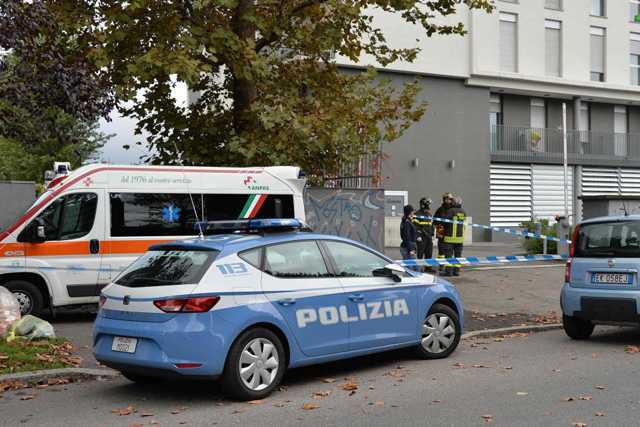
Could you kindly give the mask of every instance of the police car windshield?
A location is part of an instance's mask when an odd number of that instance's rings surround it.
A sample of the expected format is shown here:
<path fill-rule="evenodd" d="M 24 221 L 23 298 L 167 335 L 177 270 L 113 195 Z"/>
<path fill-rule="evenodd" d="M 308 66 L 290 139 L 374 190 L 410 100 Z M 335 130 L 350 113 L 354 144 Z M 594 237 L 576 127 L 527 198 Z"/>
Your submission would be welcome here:
<path fill-rule="evenodd" d="M 575 257 L 640 257 L 640 221 L 614 221 L 581 225 L 579 231 L 575 249 Z"/>
<path fill-rule="evenodd" d="M 185 250 L 154 250 L 147 252 L 124 271 L 120 277 L 115 281 L 116 284 L 128 287 L 141 287 L 168 286 L 198 283 L 220 251 L 213 250 L 207 251 Z"/>

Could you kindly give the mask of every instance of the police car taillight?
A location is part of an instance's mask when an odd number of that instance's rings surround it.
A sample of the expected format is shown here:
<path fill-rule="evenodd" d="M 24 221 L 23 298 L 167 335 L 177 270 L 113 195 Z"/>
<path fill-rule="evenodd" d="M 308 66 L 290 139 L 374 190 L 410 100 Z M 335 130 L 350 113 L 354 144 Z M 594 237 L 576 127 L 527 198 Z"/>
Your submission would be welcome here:
<path fill-rule="evenodd" d="M 207 297 L 199 297 L 189 298 L 173 299 L 155 300 L 153 303 L 157 308 L 167 313 L 176 313 L 180 312 L 185 313 L 193 313 L 206 312 L 215 306 L 220 299 L 220 296 L 211 296 Z"/>

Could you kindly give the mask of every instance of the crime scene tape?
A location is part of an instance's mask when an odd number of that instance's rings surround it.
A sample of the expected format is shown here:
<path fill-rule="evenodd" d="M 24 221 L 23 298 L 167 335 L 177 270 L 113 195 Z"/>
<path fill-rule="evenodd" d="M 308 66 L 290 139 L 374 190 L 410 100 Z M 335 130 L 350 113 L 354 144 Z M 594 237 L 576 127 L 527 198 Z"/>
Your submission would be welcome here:
<path fill-rule="evenodd" d="M 444 218 L 429 216 L 415 216 L 419 219 L 434 220 L 432 221 L 470 226 L 474 228 L 479 228 L 487 230 L 492 230 L 509 234 L 516 236 L 535 238 L 551 241 L 564 242 L 571 244 L 571 240 L 566 240 L 551 236 L 546 235 L 539 233 L 535 233 L 508 228 L 492 226 L 488 225 L 471 223 L 467 223 L 460 221 L 455 221 Z"/>
<path fill-rule="evenodd" d="M 472 265 L 506 264 L 511 263 L 530 262 L 559 260 L 565 260 L 569 257 L 562 255 L 528 255 L 524 256 L 500 256 L 478 257 L 443 258 L 419 259 L 411 259 L 394 261 L 401 265 L 409 267 L 412 266 L 423 266 Z"/>

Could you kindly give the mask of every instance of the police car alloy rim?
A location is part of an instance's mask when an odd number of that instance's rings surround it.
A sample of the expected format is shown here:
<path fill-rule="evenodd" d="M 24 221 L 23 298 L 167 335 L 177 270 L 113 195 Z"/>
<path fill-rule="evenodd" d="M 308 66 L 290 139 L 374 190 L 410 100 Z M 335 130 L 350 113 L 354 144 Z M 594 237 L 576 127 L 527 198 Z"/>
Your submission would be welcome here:
<path fill-rule="evenodd" d="M 26 314 L 30 312 L 32 306 L 32 302 L 31 297 L 27 294 L 23 292 L 13 292 L 14 295 L 19 304 L 20 309 L 22 314 Z"/>
<path fill-rule="evenodd" d="M 277 350 L 274 344 L 266 338 L 257 338 L 250 341 L 244 348 L 241 354 L 239 362 L 240 376 L 245 386 L 253 391 L 260 391 L 269 387 L 273 382 L 278 372 L 279 358 Z"/>
<path fill-rule="evenodd" d="M 421 344 L 425 350 L 431 353 L 441 353 L 445 351 L 451 346 L 455 339 L 456 335 L 456 330 L 452 320 L 447 315 L 439 313 L 435 313 L 428 316 L 425 321 L 422 328 L 422 339 Z"/>

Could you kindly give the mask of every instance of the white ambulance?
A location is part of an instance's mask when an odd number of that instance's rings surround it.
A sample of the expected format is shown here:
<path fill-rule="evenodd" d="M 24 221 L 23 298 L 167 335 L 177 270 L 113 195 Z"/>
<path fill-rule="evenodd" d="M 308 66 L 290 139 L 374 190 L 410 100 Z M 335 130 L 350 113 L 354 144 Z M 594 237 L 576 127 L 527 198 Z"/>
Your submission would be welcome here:
<path fill-rule="evenodd" d="M 65 167 L 59 168 L 61 173 L 49 182 L 47 190 L 15 224 L 0 233 L 0 286 L 5 286 L 17 296 L 23 313 L 37 313 L 60 306 L 98 302 L 99 291 L 151 245 L 198 235 L 198 221 L 225 220 L 244 218 L 305 218 L 303 192 L 306 181 L 299 168 L 290 166 L 254 168 L 179 167 L 169 166 L 120 166 L 99 164 L 86 166 L 69 173 Z"/>

